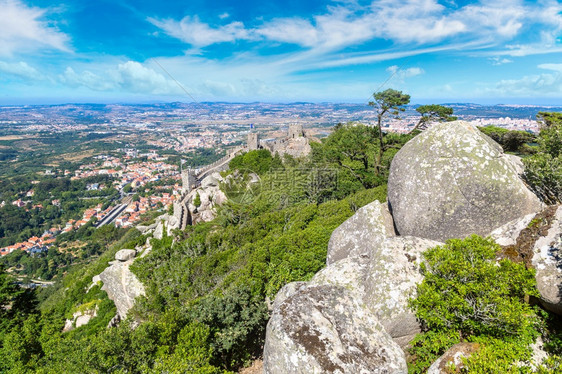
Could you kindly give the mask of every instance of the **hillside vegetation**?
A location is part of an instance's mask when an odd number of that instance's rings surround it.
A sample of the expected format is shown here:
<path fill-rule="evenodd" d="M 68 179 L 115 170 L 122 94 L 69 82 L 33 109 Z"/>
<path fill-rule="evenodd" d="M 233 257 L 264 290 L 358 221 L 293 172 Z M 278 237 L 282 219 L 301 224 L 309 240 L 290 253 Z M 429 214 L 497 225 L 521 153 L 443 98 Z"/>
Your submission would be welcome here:
<path fill-rule="evenodd" d="M 17 288 L 4 271 L 0 270 L 0 372 L 11 373 L 221 373 L 237 371 L 261 355 L 269 313 L 268 307 L 281 287 L 290 282 L 308 280 L 325 265 L 327 246 L 332 231 L 363 206 L 375 200 L 385 201 L 389 166 L 394 154 L 414 135 L 384 134 L 381 144 L 377 129 L 357 123 L 341 124 L 320 144 L 314 144 L 311 156 L 304 159 L 274 156 L 263 150 L 249 152 L 232 159 L 230 172 L 259 176 L 259 183 L 241 204 L 230 200 L 220 208 L 215 219 L 151 241 L 152 249 L 148 256 L 137 259 L 131 268 L 146 287 L 146 296 L 138 299 L 127 320 L 112 328 L 105 328 L 115 313 L 115 307 L 98 285 L 89 288 L 93 276 L 100 273 L 118 250 L 144 244 L 147 238 L 134 229 L 118 233 L 112 242 L 101 242 L 103 253 L 91 263 L 74 267 L 54 286 L 36 292 Z M 491 357 L 499 362 L 499 368 L 510 367 L 519 354 L 527 355 L 521 344 L 549 329 L 553 351 L 560 348 L 552 317 L 527 303 L 526 295 L 533 295 L 532 271 L 506 260 L 497 267 L 490 263 L 496 245 L 487 239 L 474 237 L 461 241 L 452 241 L 427 253 L 426 281 L 420 285 L 420 297 L 411 303 L 428 329 L 415 340 L 411 371 L 420 373 L 449 346 L 464 339 L 491 347 L 472 360 L 475 372 L 486 372 Z M 478 319 L 469 314 L 458 315 L 467 306 L 438 298 L 443 292 L 466 292 L 498 306 L 497 313 Z M 86 325 L 63 334 L 64 321 L 79 309 L 97 305 L 97 316 Z M 469 260 L 459 247 L 473 250 L 477 280 L 467 284 L 462 272 Z M 541 140 L 538 147 L 548 147 L 548 142 Z M 501 350 L 514 353 L 499 356 Z M 435 314 L 448 316 L 446 322 Z M 510 286 L 497 286 L 509 280 Z"/>

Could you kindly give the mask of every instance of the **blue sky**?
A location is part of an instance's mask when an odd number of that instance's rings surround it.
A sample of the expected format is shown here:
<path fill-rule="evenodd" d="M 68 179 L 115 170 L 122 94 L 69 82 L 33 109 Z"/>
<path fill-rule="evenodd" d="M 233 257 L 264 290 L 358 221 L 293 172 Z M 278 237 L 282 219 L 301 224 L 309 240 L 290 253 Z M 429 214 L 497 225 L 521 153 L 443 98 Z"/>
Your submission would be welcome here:
<path fill-rule="evenodd" d="M 0 104 L 33 104 L 37 103 L 191 101 L 184 89 L 197 101 L 274 102 L 308 101 L 365 102 L 376 89 L 392 87 L 410 93 L 414 103 L 460 102 L 562 105 L 562 1 L 483 0 L 479 1 L 444 0 L 306 1 L 300 0 L 266 1 L 243 0 L 225 1 L 76 0 L 64 2 L 52 0 L 0 0 Z"/>

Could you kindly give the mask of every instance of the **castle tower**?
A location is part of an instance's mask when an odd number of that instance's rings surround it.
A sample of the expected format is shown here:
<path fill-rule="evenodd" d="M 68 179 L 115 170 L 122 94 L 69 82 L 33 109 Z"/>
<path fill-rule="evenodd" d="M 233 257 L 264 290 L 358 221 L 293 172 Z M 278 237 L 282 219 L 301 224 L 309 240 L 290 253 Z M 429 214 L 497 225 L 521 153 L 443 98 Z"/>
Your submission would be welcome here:
<path fill-rule="evenodd" d="M 303 128 L 304 127 L 300 124 L 290 124 L 289 126 L 288 137 L 292 139 L 292 138 L 296 138 L 305 136 Z"/>
<path fill-rule="evenodd" d="M 191 191 L 194 187 L 195 189 L 196 181 L 195 172 L 190 168 L 186 169 L 188 170 L 183 170 L 181 174 L 182 182 L 182 193 L 186 193 Z"/>
<path fill-rule="evenodd" d="M 248 134 L 247 143 L 248 150 L 255 150 L 259 149 L 259 138 L 258 133 L 254 132 L 251 132 Z"/>

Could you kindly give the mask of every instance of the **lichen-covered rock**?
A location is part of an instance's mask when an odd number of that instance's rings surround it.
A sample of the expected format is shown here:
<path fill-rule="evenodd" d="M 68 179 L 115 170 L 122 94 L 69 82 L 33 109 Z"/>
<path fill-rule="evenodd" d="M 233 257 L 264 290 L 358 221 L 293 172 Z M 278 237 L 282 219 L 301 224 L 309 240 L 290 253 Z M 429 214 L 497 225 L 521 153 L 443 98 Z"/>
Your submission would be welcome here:
<path fill-rule="evenodd" d="M 124 262 L 133 259 L 136 255 L 136 250 L 130 249 L 124 249 L 120 250 L 116 253 L 115 258 L 116 260 Z"/>
<path fill-rule="evenodd" d="M 329 265 L 347 257 L 358 257 L 369 258 L 373 249 L 381 245 L 385 238 L 395 235 L 392 217 L 389 212 L 387 205 L 378 201 L 375 201 L 357 210 L 355 214 L 333 231 L 328 245 L 327 264 Z"/>
<path fill-rule="evenodd" d="M 145 294 L 144 287 L 135 275 L 130 271 L 129 267 L 132 263 L 134 259 L 130 259 L 124 262 L 120 261 L 113 261 L 99 276 L 103 283 L 102 290 L 106 291 L 109 297 L 115 304 L 117 309 L 117 313 L 121 319 L 125 319 L 128 311 L 132 308 L 136 297 Z"/>
<path fill-rule="evenodd" d="M 431 365 L 426 374 L 448 374 L 452 372 L 451 369 L 453 367 L 457 369 L 453 372 L 461 372 L 456 370 L 460 370 L 464 367 L 462 359 L 469 357 L 481 347 L 476 343 L 458 343 L 450 348 L 439 358 Z"/>
<path fill-rule="evenodd" d="M 421 254 L 428 249 L 443 244 L 435 241 L 413 237 L 393 237 L 385 240 L 384 244 L 377 247 L 371 258 L 367 271 L 367 277 L 365 281 L 365 291 L 364 302 L 373 312 L 385 329 L 403 349 L 421 329 L 413 311 L 408 306 L 409 299 L 415 297 L 417 289 L 417 285 L 423 281 L 423 276 L 420 271 L 420 265 L 423 259 Z"/>
<path fill-rule="evenodd" d="M 529 215 L 513 221 L 493 231 L 491 237 L 504 248 L 503 255 L 513 260 L 525 262 L 536 270 L 537 288 L 540 294 L 540 303 L 547 309 L 562 316 L 562 206 L 551 206 L 535 215 Z"/>
<path fill-rule="evenodd" d="M 363 261 L 358 257 L 348 257 L 331 264 L 317 273 L 314 276 L 309 283 L 311 285 L 328 285 L 341 286 L 360 299 L 364 298 L 365 292 L 365 279 L 367 275 L 368 265 L 365 261 Z"/>
<path fill-rule="evenodd" d="M 536 196 L 527 188 L 518 175 L 520 170 L 510 157 L 506 156 L 499 145 L 482 133 L 475 127 L 464 121 L 454 121 L 435 125 L 410 141 L 396 154 L 391 165 L 388 186 L 388 198 L 395 225 L 399 234 L 415 236 L 442 241 L 451 238 L 462 238 L 471 234 L 488 235 L 492 229 L 515 219 L 540 210 L 542 205 Z"/>
<path fill-rule="evenodd" d="M 323 285 L 303 287 L 287 298 L 275 309 L 267 327 L 264 355 L 264 372 L 268 374 L 304 373 L 408 373 L 404 353 L 385 331 L 370 310 L 363 305 L 342 287 Z"/>

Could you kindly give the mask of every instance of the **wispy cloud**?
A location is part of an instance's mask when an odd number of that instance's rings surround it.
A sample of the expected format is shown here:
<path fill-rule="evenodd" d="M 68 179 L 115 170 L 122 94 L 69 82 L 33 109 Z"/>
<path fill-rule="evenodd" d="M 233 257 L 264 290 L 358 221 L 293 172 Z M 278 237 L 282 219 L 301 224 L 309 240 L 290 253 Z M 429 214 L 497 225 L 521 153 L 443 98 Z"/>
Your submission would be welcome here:
<path fill-rule="evenodd" d="M 178 95 L 183 93 L 176 83 L 168 79 L 161 74 L 149 68 L 138 62 L 132 61 L 127 61 L 105 71 L 95 73 L 87 70 L 77 73 L 73 68 L 69 67 L 59 77 L 60 82 L 71 87 L 86 87 L 95 91 L 118 91 L 132 93 L 162 95 Z"/>
<path fill-rule="evenodd" d="M 0 56 L 11 56 L 17 53 L 35 51 L 41 48 L 47 48 L 65 51 L 69 51 L 69 37 L 54 27 L 49 24 L 43 19 L 47 10 L 35 7 L 30 7 L 18 0 L 0 0 Z"/>
<path fill-rule="evenodd" d="M 213 44 L 227 42 L 234 42 L 238 40 L 250 39 L 252 33 L 245 29 L 243 23 L 239 22 L 234 22 L 214 28 L 208 24 L 201 22 L 197 16 L 192 17 L 188 16 L 179 21 L 175 21 L 170 19 L 160 20 L 153 18 L 147 19 L 152 23 L 163 30 L 167 34 L 195 47 L 205 47 Z"/>
<path fill-rule="evenodd" d="M 18 62 L 11 62 L 0 61 L 0 72 L 21 78 L 35 80 L 41 80 L 46 79 L 37 69 L 22 61 Z"/>
<path fill-rule="evenodd" d="M 498 82 L 495 88 L 491 90 L 491 91 L 500 95 L 527 96 L 533 96 L 544 97 L 562 94 L 562 64 L 558 63 L 547 63 L 538 65 L 540 69 L 552 71 L 551 73 L 546 73 L 530 75 L 526 75 L 519 79 L 502 80 Z"/>

